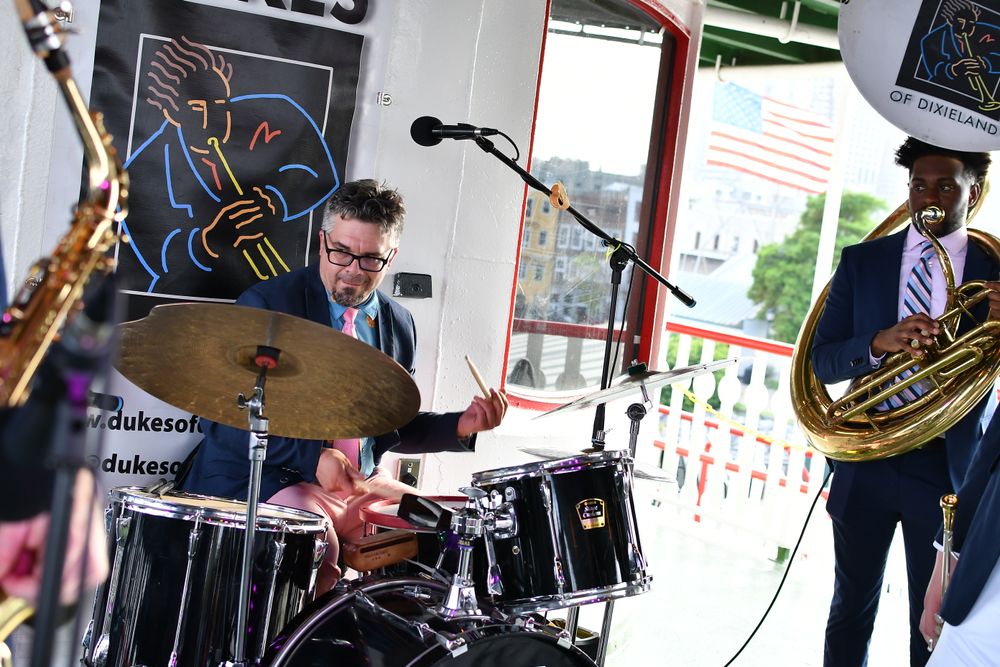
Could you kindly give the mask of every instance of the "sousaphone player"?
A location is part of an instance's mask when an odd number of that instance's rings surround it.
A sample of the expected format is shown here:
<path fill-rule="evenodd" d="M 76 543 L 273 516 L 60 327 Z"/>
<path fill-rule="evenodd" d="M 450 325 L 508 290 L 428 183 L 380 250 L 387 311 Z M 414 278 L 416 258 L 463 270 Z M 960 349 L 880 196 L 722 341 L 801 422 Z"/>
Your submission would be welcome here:
<path fill-rule="evenodd" d="M 910 665 L 924 665 L 928 658 L 927 646 L 918 629 L 924 591 L 932 570 L 935 554 L 930 547 L 940 526 L 939 497 L 959 487 L 981 436 L 980 422 L 986 402 L 984 398 L 942 434 L 926 442 L 903 443 L 903 453 L 860 455 L 857 451 L 838 456 L 827 508 L 834 524 L 835 584 L 826 633 L 825 665 L 865 665 L 880 594 L 886 560 L 897 523 L 903 526 L 909 591 Z M 932 349 L 946 333 L 940 317 L 955 296 L 948 291 L 941 257 L 913 223 L 900 232 L 844 248 L 811 346 L 811 362 L 818 380 L 830 384 L 871 374 L 896 353 L 906 353 L 918 359 L 932 357 Z M 909 210 L 926 224 L 926 231 L 938 241 L 950 257 L 955 283 L 997 279 L 999 261 L 970 240 L 965 224 L 969 209 L 978 201 L 990 162 L 990 154 L 946 149 L 909 137 L 898 149 L 895 162 L 909 171 Z M 868 410 L 872 422 L 886 410 L 905 410 L 908 402 L 916 404 L 934 381 L 929 379 L 914 384 Z M 971 311 L 978 321 L 1000 317 L 1000 305 L 982 299 Z M 959 320 L 958 333 L 970 327 L 973 320 L 966 315 Z M 986 288 L 1000 289 L 1000 283 L 986 282 Z M 809 338 L 804 331 L 800 345 Z"/>

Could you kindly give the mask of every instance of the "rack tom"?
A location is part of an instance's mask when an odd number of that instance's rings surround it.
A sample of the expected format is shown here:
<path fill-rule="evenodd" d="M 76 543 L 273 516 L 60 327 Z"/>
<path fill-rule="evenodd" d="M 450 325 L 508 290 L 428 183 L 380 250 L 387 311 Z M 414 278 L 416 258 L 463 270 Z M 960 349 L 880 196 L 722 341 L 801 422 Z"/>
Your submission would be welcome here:
<path fill-rule="evenodd" d="M 480 472 L 473 474 L 473 485 L 487 492 L 486 502 L 497 517 L 502 517 L 504 529 L 488 530 L 484 539 L 492 541 L 502 592 L 493 596 L 495 603 L 512 613 L 551 610 L 634 595 L 648 591 L 651 581 L 641 549 L 632 496 L 632 458 L 624 451 L 607 451 Z"/>

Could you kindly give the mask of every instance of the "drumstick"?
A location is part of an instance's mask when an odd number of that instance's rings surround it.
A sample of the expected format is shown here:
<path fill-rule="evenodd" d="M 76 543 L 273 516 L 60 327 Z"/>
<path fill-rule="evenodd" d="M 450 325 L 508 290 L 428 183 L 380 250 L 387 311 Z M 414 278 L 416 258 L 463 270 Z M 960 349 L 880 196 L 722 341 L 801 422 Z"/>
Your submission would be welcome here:
<path fill-rule="evenodd" d="M 472 359 L 467 355 L 464 356 L 472 375 L 479 386 L 483 394 L 485 399 L 489 400 L 491 398 L 490 389 L 483 379 Z"/>

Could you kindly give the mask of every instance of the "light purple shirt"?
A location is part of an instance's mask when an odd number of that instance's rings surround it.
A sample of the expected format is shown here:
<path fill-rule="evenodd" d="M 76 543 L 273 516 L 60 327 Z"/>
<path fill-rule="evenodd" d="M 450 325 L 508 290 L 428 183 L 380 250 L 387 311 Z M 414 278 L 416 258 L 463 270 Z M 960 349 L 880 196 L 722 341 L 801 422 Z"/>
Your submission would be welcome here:
<path fill-rule="evenodd" d="M 898 298 L 897 307 L 898 319 L 903 319 L 902 315 L 906 284 L 913 267 L 919 260 L 921 253 L 921 246 L 925 239 L 912 224 L 908 228 L 904 242 L 898 289 Z M 949 255 L 952 265 L 956 285 L 962 284 L 968 244 L 968 232 L 966 227 L 963 225 L 956 230 L 938 239 Z M 944 313 L 947 300 L 947 293 L 945 280 L 937 255 L 933 254 L 929 262 L 932 282 L 931 303 L 931 317 L 936 318 Z M 872 368 L 878 368 L 885 356 L 875 357 L 869 348 L 869 360 Z"/>

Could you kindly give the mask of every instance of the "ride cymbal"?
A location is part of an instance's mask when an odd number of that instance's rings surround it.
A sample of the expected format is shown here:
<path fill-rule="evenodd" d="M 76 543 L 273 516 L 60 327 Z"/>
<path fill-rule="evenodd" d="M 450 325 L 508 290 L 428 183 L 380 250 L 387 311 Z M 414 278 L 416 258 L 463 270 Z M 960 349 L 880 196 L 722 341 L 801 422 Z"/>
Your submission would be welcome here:
<path fill-rule="evenodd" d="M 374 347 L 327 326 L 282 313 L 238 305 L 210 303 L 186 303 L 155 306 L 146 318 L 122 324 L 120 354 L 115 366 L 128 379 L 152 395 L 176 407 L 217 422 L 248 430 L 248 413 L 237 406 L 237 394 L 252 396 L 259 369 L 254 360 L 262 353 L 276 354 L 277 362 L 265 375 L 263 416 L 269 419 L 268 431 L 271 435 L 309 439 L 351 438 L 383 434 L 409 422 L 419 410 L 420 396 L 413 378 L 397 362 Z"/>
<path fill-rule="evenodd" d="M 697 376 L 715 371 L 737 362 L 738 358 L 732 358 L 678 368 L 670 371 L 659 372 L 646 370 L 628 375 L 618 384 L 595 392 L 538 415 L 535 419 L 605 403 L 641 391 L 641 387 L 654 388 L 664 385 L 684 381 Z"/>

